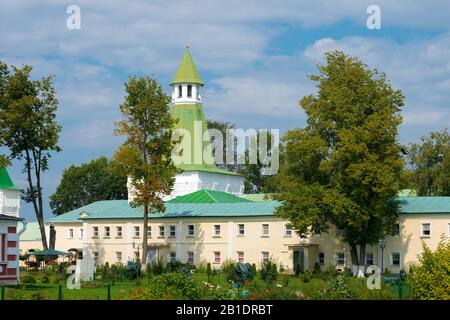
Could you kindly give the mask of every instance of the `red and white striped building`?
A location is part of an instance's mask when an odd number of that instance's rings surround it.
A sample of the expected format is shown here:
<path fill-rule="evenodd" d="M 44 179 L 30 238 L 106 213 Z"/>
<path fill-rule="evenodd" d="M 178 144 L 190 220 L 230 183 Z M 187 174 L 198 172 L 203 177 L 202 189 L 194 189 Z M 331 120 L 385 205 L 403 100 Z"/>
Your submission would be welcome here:
<path fill-rule="evenodd" d="M 14 185 L 5 168 L 0 168 L 0 285 L 16 285 L 19 281 L 19 243 L 18 222 L 24 220 L 19 217 L 20 205 L 20 190 L 16 187 Z"/>

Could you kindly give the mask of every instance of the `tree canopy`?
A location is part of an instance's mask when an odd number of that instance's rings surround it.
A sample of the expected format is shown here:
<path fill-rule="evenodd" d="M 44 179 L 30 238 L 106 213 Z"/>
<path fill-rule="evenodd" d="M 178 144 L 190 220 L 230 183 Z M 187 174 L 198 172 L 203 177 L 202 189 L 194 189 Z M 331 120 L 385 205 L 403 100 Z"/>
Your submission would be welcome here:
<path fill-rule="evenodd" d="M 420 143 L 413 143 L 409 145 L 407 158 L 410 169 L 409 175 L 411 186 L 416 189 L 417 195 L 422 196 L 450 196 L 450 135 L 446 129 L 441 132 L 432 132 L 427 136 L 422 137 Z"/>
<path fill-rule="evenodd" d="M 388 234 L 392 234 L 398 218 L 398 205 L 396 197 L 399 188 L 400 174 L 403 166 L 397 128 L 402 120 L 399 112 L 404 103 L 402 91 L 392 89 L 384 73 L 369 69 L 362 61 L 338 51 L 325 53 L 326 65 L 317 66 L 320 74 L 309 76 L 317 85 L 317 93 L 306 96 L 301 99 L 300 104 L 307 116 L 307 127 L 291 130 L 283 137 L 285 151 L 277 183 L 280 192 L 274 198 L 283 202 L 277 210 L 277 214 L 291 221 L 300 236 L 305 237 L 313 232 L 327 232 L 331 224 L 343 230 L 343 238 L 350 246 L 353 265 L 363 265 L 364 261 L 366 244 L 373 244 Z M 360 245 L 360 254 L 356 251 Z"/>
<path fill-rule="evenodd" d="M 102 156 L 87 163 L 84 163 L 79 166 L 71 166 L 64 170 L 61 181 L 56 190 L 50 197 L 50 206 L 53 210 L 53 214 L 59 215 L 91 203 L 96 201 L 105 200 L 114 200 L 127 199 L 127 187 L 126 189 L 127 178 L 126 174 L 113 162 Z"/>

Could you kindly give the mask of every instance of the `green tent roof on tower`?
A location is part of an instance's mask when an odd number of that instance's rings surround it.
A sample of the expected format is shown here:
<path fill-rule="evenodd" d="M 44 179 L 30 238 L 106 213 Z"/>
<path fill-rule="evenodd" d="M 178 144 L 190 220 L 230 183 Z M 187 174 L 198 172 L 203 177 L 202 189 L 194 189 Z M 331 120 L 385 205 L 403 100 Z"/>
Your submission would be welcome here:
<path fill-rule="evenodd" d="M 166 203 L 236 203 L 253 202 L 244 198 L 225 192 L 212 190 L 202 189 L 201 190 L 171 199 Z"/>
<path fill-rule="evenodd" d="M 21 189 L 14 185 L 10 177 L 6 168 L 0 168 L 0 189 L 1 189 L 20 190 Z"/>
<path fill-rule="evenodd" d="M 188 46 L 186 48 L 185 53 L 171 84 L 171 85 L 179 83 L 193 83 L 203 85 L 203 81 L 201 79 L 190 54 Z"/>

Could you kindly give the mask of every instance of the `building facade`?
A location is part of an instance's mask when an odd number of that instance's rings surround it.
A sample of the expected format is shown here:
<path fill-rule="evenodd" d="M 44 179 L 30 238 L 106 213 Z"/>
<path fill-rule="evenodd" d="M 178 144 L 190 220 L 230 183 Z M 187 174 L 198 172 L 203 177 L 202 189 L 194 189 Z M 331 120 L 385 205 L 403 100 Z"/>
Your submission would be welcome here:
<path fill-rule="evenodd" d="M 332 226 L 328 233 L 316 234 L 303 240 L 298 236 L 287 221 L 273 214 L 280 203 L 252 195 L 243 195 L 243 176 L 220 169 L 216 165 L 208 148 L 209 138 L 200 94 L 203 84 L 187 48 L 183 59 L 172 82 L 172 116 L 178 120 L 176 128 L 183 137 L 177 166 L 184 171 L 175 177 L 174 192 L 166 197 L 166 212 L 150 215 L 147 260 L 161 259 L 195 264 L 208 263 L 218 269 L 225 260 L 258 264 L 273 258 L 287 270 L 292 272 L 298 265 L 301 270 L 312 269 L 316 263 L 322 268 L 342 268 L 351 266 L 349 246 L 343 242 L 339 231 Z M 56 227 L 56 249 L 65 251 L 74 250 L 83 251 L 83 256 L 93 258 L 100 264 L 126 263 L 141 256 L 143 237 L 143 209 L 130 207 L 134 192 L 130 179 L 128 185 L 129 199 L 96 202 L 53 218 L 49 222 Z M 442 236 L 450 237 L 450 197 L 406 197 L 400 197 L 401 205 L 397 235 L 389 238 L 383 248 L 376 244 L 367 248 L 365 265 L 376 265 L 397 272 L 414 262 L 422 251 L 422 242 L 434 249 Z"/>
<path fill-rule="evenodd" d="M 18 222 L 22 220 L 19 216 L 20 206 L 20 190 L 13 183 L 6 169 L 7 168 L 0 168 L 0 285 L 14 285 L 18 283 L 19 279 L 19 236 L 21 231 L 18 233 Z"/>

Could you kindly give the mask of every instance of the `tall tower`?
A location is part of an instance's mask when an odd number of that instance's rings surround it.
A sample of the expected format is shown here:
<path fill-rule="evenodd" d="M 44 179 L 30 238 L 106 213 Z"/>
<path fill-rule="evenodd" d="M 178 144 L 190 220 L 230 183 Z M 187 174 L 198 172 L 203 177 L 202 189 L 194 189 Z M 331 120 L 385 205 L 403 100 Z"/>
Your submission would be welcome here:
<path fill-rule="evenodd" d="M 171 83 L 172 91 L 172 116 L 179 121 L 174 129 L 182 129 L 190 134 L 189 140 L 190 150 L 183 150 L 183 152 L 189 152 L 187 163 L 182 163 L 177 166 L 184 172 L 176 176 L 175 187 L 171 197 L 177 196 L 203 189 L 219 190 L 235 194 L 242 194 L 244 189 L 243 178 L 241 175 L 218 168 L 214 162 L 204 158 L 205 153 L 212 160 L 212 152 L 204 114 L 201 93 L 204 84 L 196 68 L 189 50 L 187 45 L 180 64 Z M 189 144 L 183 144 L 187 148 Z"/>

